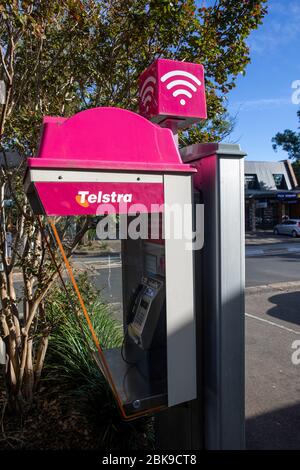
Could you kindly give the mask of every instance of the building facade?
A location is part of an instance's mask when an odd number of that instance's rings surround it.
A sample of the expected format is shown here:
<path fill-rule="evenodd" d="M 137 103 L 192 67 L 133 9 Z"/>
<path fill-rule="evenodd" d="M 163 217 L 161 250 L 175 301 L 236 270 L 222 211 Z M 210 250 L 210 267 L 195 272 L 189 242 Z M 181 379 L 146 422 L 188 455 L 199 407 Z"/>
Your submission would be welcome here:
<path fill-rule="evenodd" d="M 288 160 L 277 162 L 245 161 L 245 227 L 247 231 L 254 231 L 258 229 L 272 229 L 276 224 L 281 222 L 284 216 L 291 218 L 300 218 L 300 191 L 298 188 L 297 180 L 291 164 Z"/>

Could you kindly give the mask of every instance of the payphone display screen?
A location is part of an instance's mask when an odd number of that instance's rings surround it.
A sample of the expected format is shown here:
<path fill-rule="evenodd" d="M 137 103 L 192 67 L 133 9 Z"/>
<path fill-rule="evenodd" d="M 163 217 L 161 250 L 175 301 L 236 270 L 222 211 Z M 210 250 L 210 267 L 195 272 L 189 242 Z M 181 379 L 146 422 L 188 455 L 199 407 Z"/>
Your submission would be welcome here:
<path fill-rule="evenodd" d="M 145 300 L 145 296 L 141 301 L 140 305 L 143 309 L 147 310 L 149 305 L 149 304 L 150 303 Z"/>

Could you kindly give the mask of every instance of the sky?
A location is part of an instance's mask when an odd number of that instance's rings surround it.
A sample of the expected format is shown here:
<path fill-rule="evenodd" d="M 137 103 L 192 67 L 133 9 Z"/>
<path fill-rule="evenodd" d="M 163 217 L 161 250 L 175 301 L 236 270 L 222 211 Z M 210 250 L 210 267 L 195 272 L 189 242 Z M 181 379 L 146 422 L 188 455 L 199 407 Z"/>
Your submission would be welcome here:
<path fill-rule="evenodd" d="M 227 140 L 241 145 L 242 149 L 247 152 L 249 160 L 276 161 L 287 158 L 287 153 L 282 151 L 274 152 L 271 141 L 277 132 L 287 129 L 297 130 L 298 126 L 297 110 L 300 109 L 300 0 L 269 0 L 269 11 L 259 29 L 252 32 L 247 41 L 250 47 L 251 64 L 247 65 L 246 76 L 239 75 L 236 88 L 229 95 L 229 112 L 233 115 L 237 115 L 235 129 Z M 297 88 L 292 89 L 292 83 L 298 80 L 299 82 L 294 84 Z M 293 103 L 292 95 L 299 104 Z"/>

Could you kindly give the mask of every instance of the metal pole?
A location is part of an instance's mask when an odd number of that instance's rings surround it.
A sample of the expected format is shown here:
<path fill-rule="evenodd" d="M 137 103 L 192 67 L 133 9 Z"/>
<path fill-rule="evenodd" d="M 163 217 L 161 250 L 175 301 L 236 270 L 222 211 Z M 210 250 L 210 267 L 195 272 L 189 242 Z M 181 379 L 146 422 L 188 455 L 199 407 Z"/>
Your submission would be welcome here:
<path fill-rule="evenodd" d="M 200 289 L 202 317 L 201 326 L 202 331 L 197 330 L 197 338 L 203 343 L 202 356 L 202 368 L 203 388 L 198 399 L 203 406 L 203 412 L 199 417 L 199 421 L 204 414 L 203 431 L 205 449 L 243 449 L 245 445 L 244 426 L 245 404 L 245 384 L 244 293 L 245 280 L 244 227 L 244 165 L 243 158 L 245 154 L 238 145 L 212 144 L 189 146 L 182 151 L 182 160 L 189 163 L 194 162 L 198 169 L 196 188 L 199 192 L 204 206 L 204 246 L 201 257 L 196 258 L 196 270 L 199 284 L 196 288 L 197 297 Z M 198 432 L 195 428 L 192 432 Z"/>
<path fill-rule="evenodd" d="M 197 349 L 197 385 L 198 395 L 196 400 L 167 410 L 156 417 L 157 444 L 158 449 L 186 450 L 209 449 L 245 449 L 244 424 L 245 402 L 244 395 L 245 379 L 244 350 L 245 346 L 244 331 L 244 285 L 245 281 L 244 266 L 244 171 L 243 158 L 245 154 L 238 145 L 206 144 L 187 147 L 181 151 L 183 161 L 196 164 L 199 173 L 195 181 L 195 202 L 204 203 L 204 248 L 195 253 L 196 333 Z"/>

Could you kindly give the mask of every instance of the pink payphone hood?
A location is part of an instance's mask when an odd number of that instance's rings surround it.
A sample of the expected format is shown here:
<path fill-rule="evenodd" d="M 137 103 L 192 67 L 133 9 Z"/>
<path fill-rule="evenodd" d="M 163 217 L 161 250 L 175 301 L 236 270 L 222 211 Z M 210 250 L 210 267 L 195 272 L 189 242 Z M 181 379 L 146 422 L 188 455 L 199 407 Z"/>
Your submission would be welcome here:
<path fill-rule="evenodd" d="M 196 170 L 189 165 L 183 163 L 171 130 L 163 128 L 132 112 L 117 108 L 93 108 L 79 113 L 67 119 L 59 117 L 44 117 L 39 149 L 35 158 L 28 158 L 28 167 L 24 182 L 25 190 L 34 212 L 40 214 L 65 216 L 72 215 L 90 215 L 103 213 L 112 210 L 123 213 L 129 210 L 125 203 L 129 203 L 134 207 L 138 204 L 142 204 L 145 211 L 150 211 L 154 204 L 162 204 L 164 200 L 163 175 L 169 173 L 191 174 Z"/>
<path fill-rule="evenodd" d="M 118 108 L 104 108 L 95 108 L 80 112 L 69 118 L 51 117 L 44 117 L 40 145 L 36 157 L 28 159 L 28 168 L 72 168 L 116 170 L 167 171 L 192 171 L 182 161 L 171 131 L 154 124 L 137 114 L 130 111 Z"/>

